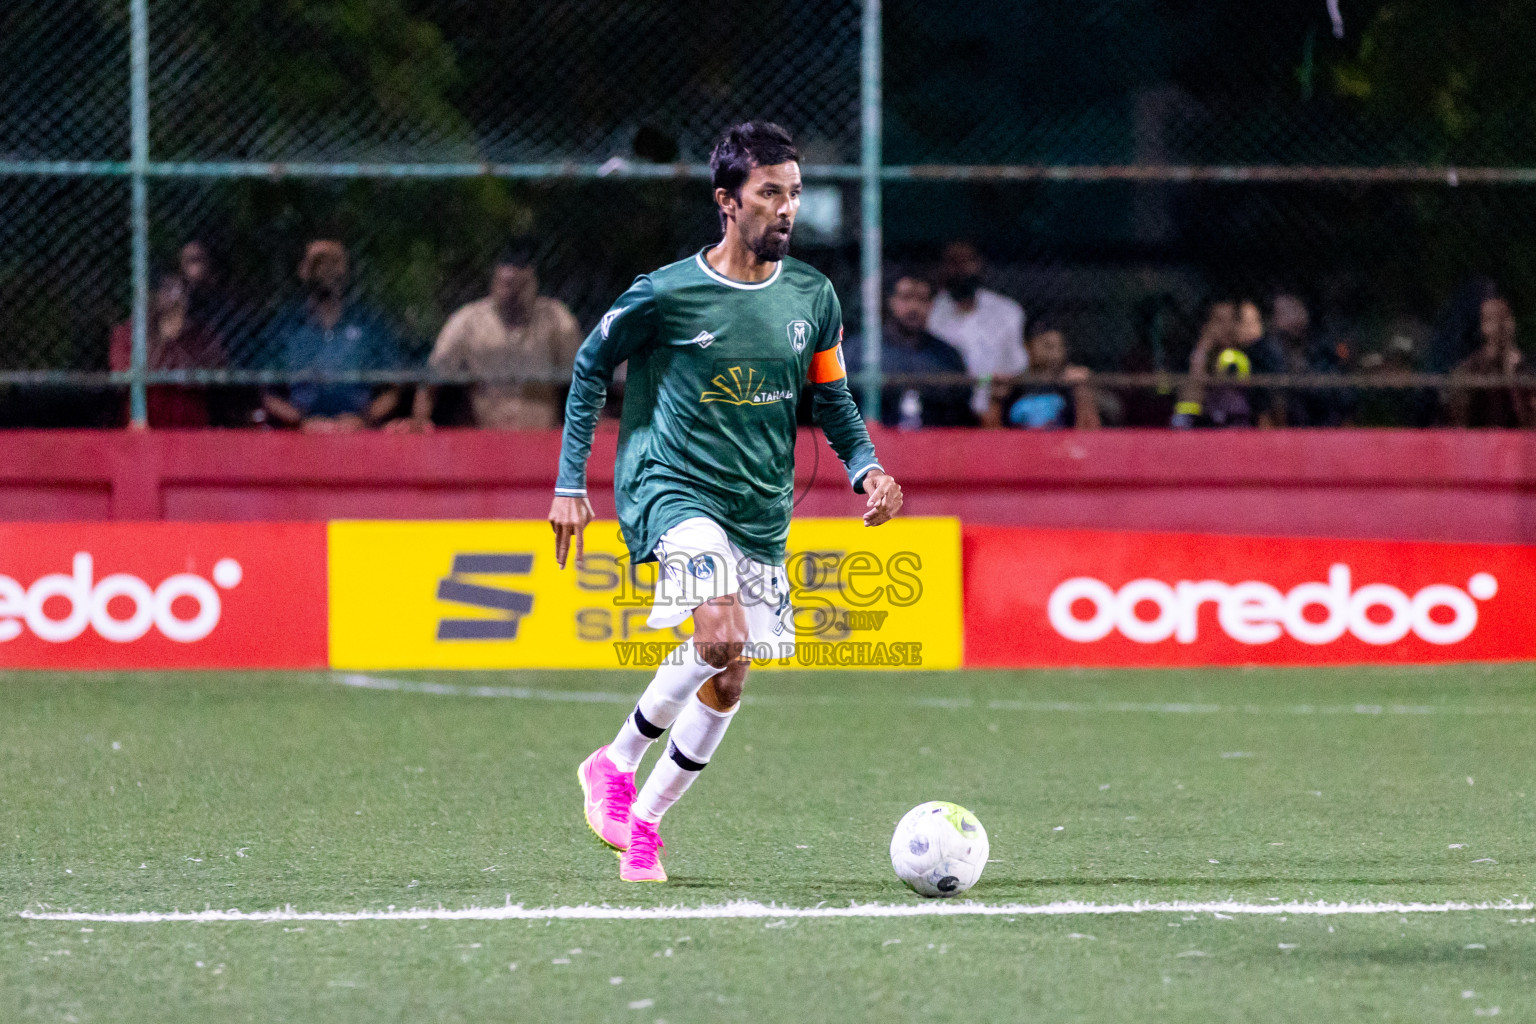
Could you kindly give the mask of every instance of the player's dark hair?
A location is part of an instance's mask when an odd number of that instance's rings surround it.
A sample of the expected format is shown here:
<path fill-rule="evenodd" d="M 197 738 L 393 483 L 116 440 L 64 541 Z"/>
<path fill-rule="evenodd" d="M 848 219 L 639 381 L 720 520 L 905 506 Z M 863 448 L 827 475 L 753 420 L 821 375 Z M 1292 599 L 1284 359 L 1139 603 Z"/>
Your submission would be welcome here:
<path fill-rule="evenodd" d="M 776 165 L 799 160 L 799 155 L 789 131 L 774 123 L 760 120 L 734 125 L 724 131 L 713 148 L 710 159 L 713 189 L 724 189 L 740 202 L 742 188 L 753 168 Z M 722 231 L 725 226 L 725 215 L 720 212 Z"/>

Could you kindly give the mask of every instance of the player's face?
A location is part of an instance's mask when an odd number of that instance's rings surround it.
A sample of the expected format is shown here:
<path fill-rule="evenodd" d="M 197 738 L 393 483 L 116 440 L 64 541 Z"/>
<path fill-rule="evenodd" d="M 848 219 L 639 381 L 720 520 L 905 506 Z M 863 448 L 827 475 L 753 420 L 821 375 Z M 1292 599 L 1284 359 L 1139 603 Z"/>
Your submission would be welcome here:
<path fill-rule="evenodd" d="M 733 196 L 729 201 L 736 206 L 735 215 L 737 231 L 746 245 L 760 260 L 774 262 L 781 260 L 787 255 L 795 218 L 799 208 L 802 184 L 798 163 L 792 161 L 781 164 L 754 168 L 742 187 L 740 205 L 735 204 Z"/>

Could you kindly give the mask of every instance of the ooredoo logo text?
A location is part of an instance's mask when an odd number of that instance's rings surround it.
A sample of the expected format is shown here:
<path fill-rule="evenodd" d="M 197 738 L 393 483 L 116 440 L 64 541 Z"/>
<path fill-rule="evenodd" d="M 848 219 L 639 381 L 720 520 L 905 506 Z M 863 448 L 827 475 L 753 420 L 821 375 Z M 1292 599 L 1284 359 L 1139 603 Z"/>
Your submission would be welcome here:
<path fill-rule="evenodd" d="M 189 644 L 205 639 L 218 625 L 222 612 L 221 590 L 229 590 L 241 584 L 243 567 L 233 558 L 221 558 L 213 566 L 210 580 L 190 572 L 171 575 L 154 585 L 132 574 L 113 573 L 96 581 L 93 555 L 80 551 L 73 556 L 72 573 L 45 574 L 26 587 L 10 576 L 0 575 L 0 643 L 14 640 L 26 630 L 49 643 L 65 643 L 77 639 L 89 628 L 111 643 L 132 643 L 155 629 L 172 641 Z"/>
<path fill-rule="evenodd" d="M 1253 580 L 1230 584 L 1215 580 L 1166 582 L 1150 578 L 1134 579 L 1117 589 L 1094 577 L 1075 577 L 1058 584 L 1047 601 L 1049 623 L 1063 638 L 1080 643 L 1095 643 L 1115 631 L 1135 643 L 1154 644 L 1171 640 L 1188 645 L 1199 640 L 1201 606 L 1214 605 L 1218 627 L 1231 639 L 1247 645 L 1265 645 L 1286 636 L 1308 645 L 1328 645 L 1348 634 L 1369 645 L 1382 646 L 1398 643 L 1411 633 L 1429 644 L 1452 645 L 1469 638 L 1479 622 L 1479 603 L 1497 595 L 1499 581 L 1486 571 L 1472 575 L 1464 588 L 1448 584 L 1431 584 L 1411 594 L 1387 583 L 1372 583 L 1355 588 L 1349 564 L 1332 564 L 1326 582 L 1304 582 L 1283 593 L 1271 584 Z"/>

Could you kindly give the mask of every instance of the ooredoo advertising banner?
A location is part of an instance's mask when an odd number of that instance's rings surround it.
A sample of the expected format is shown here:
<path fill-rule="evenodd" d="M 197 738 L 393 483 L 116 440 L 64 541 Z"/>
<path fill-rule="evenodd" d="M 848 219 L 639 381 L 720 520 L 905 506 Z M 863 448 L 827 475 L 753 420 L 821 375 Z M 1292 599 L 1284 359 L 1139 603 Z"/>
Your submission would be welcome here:
<path fill-rule="evenodd" d="M 125 669 L 146 668 L 324 668 L 327 656 L 325 526 L 321 524 L 96 523 L 92 524 L 0 524 L 0 666 L 16 668 Z"/>
<path fill-rule="evenodd" d="M 966 664 L 976 666 L 1183 666 L 1259 664 L 1290 665 L 1526 660 L 1536 657 L 1536 621 L 1529 600 L 1536 587 L 1536 547 L 969 527 L 964 530 Z"/>
<path fill-rule="evenodd" d="M 647 668 L 687 638 L 690 623 L 656 630 L 649 625 L 657 563 L 631 564 L 615 522 L 593 521 L 585 531 L 585 566 L 560 569 L 554 562 L 552 531 L 546 521 L 356 521 L 329 525 L 331 666 L 348 669 L 467 668 Z M 762 599 L 783 602 L 775 611 L 794 626 L 755 646 L 754 655 L 763 667 L 858 669 L 955 668 L 961 664 L 960 522 L 950 518 L 908 518 L 867 530 L 857 519 L 803 519 L 791 526 L 783 592 L 765 592 Z M 677 567 L 680 574 L 698 574 L 700 587 L 717 577 L 696 559 Z"/>

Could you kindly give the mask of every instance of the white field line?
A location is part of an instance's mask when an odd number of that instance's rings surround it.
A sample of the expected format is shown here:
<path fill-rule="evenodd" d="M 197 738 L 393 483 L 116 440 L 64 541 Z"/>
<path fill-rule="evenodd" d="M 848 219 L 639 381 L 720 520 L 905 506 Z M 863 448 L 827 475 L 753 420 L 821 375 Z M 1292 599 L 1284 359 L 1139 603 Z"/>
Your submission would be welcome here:
<path fill-rule="evenodd" d="M 979 710 L 1039 713 L 1078 713 L 1340 715 L 1491 715 L 1530 714 L 1536 711 L 1534 707 L 1476 706 L 1453 707 L 1433 705 L 1379 704 L 1327 705 L 1226 705 L 1211 703 L 1191 703 L 1040 701 L 998 699 L 979 701 L 970 698 L 912 697 L 905 702 L 910 706 L 943 710 Z M 611 692 L 501 686 L 470 686 L 447 683 L 403 680 L 357 673 L 335 673 L 331 679 L 346 687 L 439 696 L 497 698 L 538 701 L 632 705 L 640 695 Z M 824 704 L 838 701 L 831 695 L 745 695 L 742 699 L 748 704 Z"/>
<path fill-rule="evenodd" d="M 638 698 L 638 694 L 622 694 L 598 691 L 570 691 L 498 686 L 465 686 L 453 684 L 400 680 L 354 673 L 337 673 L 332 678 L 338 683 L 347 687 L 444 696 L 458 696 L 564 702 L 633 704 Z"/>
<path fill-rule="evenodd" d="M 142 924 L 161 923 L 263 923 L 286 922 L 608 920 L 666 920 L 844 918 L 1100 916 L 1136 914 L 1204 914 L 1269 916 L 1287 915 L 1312 916 L 1439 914 L 1480 911 L 1525 912 L 1536 908 L 1532 902 L 1354 903 L 1303 902 L 1251 904 L 1227 901 L 1207 902 L 1144 902 L 1109 904 L 1070 901 L 1036 905 L 938 901 L 906 904 L 856 904 L 844 907 L 793 908 L 747 901 L 693 907 L 643 907 L 579 906 L 528 908 L 518 905 L 453 909 L 438 908 L 344 912 L 305 912 L 288 909 L 247 912 L 236 910 L 105 913 L 41 910 L 20 912 L 21 918 L 40 921 Z"/>

